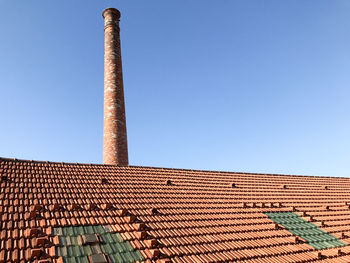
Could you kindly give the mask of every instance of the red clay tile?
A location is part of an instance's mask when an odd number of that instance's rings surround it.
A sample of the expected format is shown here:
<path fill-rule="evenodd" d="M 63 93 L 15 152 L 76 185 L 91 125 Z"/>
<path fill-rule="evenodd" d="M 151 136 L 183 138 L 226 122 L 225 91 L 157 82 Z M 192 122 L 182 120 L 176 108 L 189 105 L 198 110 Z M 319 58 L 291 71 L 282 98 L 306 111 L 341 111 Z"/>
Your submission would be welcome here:
<path fill-rule="evenodd" d="M 6 257 L 5 259 L 6 254 L 5 250 L 1 250 L 0 253 L 0 263 L 5 263 L 6 261 Z"/>
<path fill-rule="evenodd" d="M 157 243 L 156 239 L 151 239 L 149 240 L 144 240 L 145 245 L 146 243 L 147 248 L 154 248 L 155 247 Z"/>
<path fill-rule="evenodd" d="M 147 258 L 151 259 L 155 259 L 159 257 L 160 253 L 159 249 L 145 249 L 145 252 L 147 256 Z"/>
<path fill-rule="evenodd" d="M 219 172 L 167 169 L 129 166 L 124 168 L 116 166 L 32 162 L 16 160 L 0 159 L 0 170 L 8 179 L 0 184 L 4 191 L 0 192 L 0 260 L 7 261 L 7 253 L 12 261 L 16 257 L 29 261 L 31 254 L 30 246 L 46 246 L 44 241 L 48 239 L 57 245 L 60 241 L 55 236 L 53 227 L 88 225 L 110 225 L 112 230 L 118 232 L 146 257 L 155 262 L 157 258 L 175 262 L 242 261 L 251 262 L 286 262 L 328 260 L 328 258 L 318 259 L 318 255 L 312 247 L 278 225 L 277 229 L 263 212 L 293 211 L 293 209 L 307 220 L 314 221 L 324 229 L 345 242 L 350 242 L 350 222 L 349 218 L 350 178 L 335 178 L 277 175 L 265 175 Z M 322 250 L 323 254 L 335 262 L 350 255 L 350 246 L 329 250 Z M 50 257 L 56 256 L 53 246 L 45 249 Z M 105 186 L 99 183 L 99 178 L 108 178 L 108 182 Z M 329 189 L 325 192 L 320 185 L 328 185 Z M 287 189 L 281 189 L 279 185 L 288 185 Z M 173 182 L 170 186 L 165 183 L 168 179 Z M 232 188 L 232 182 L 239 187 Z M 4 252 L 7 247 L 9 252 Z"/>
<path fill-rule="evenodd" d="M 40 258 L 41 254 L 42 256 L 43 250 L 39 248 L 34 248 L 30 250 L 30 257 L 29 257 L 31 260 Z"/>
<path fill-rule="evenodd" d="M 105 203 L 101 205 L 101 207 L 103 210 L 107 210 L 111 208 L 112 208 L 112 204 L 110 203 Z"/>

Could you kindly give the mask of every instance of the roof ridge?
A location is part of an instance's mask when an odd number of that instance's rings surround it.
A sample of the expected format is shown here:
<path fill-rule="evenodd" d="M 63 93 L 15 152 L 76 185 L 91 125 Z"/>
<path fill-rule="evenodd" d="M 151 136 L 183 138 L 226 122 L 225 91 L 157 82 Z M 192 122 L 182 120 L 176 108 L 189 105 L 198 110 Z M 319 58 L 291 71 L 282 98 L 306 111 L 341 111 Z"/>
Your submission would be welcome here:
<path fill-rule="evenodd" d="M 295 174 L 264 173 L 248 172 L 226 171 L 209 170 L 201 169 L 174 168 L 147 166 L 135 165 L 121 166 L 109 164 L 86 163 L 70 162 L 47 161 L 34 160 L 22 159 L 2 157 L 0 155 L 0 161 L 3 160 L 23 162 L 47 163 L 52 164 L 78 165 L 104 166 L 109 167 L 113 167 L 128 168 L 126 167 L 135 168 L 141 168 L 152 169 L 165 170 L 184 171 L 201 172 L 205 172 L 221 174 L 233 174 L 250 175 L 281 176 L 304 177 L 302 178 L 309 177 L 326 178 L 330 178 L 334 179 L 335 178 L 347 179 L 350 177 L 332 176 L 309 175 Z"/>

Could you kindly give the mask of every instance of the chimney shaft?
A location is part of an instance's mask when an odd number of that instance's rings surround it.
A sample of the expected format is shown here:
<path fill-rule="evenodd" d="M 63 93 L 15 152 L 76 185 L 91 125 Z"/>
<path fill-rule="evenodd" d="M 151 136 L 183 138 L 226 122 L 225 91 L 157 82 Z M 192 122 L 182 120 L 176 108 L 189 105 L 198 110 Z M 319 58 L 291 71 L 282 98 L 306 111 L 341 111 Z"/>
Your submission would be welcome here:
<path fill-rule="evenodd" d="M 119 24 L 120 12 L 116 9 L 112 8 L 108 8 L 103 11 L 105 40 L 104 53 L 104 119 L 103 142 L 103 163 L 124 166 L 128 166 L 128 155 L 125 109 L 123 83 L 120 38 L 120 31 Z"/>

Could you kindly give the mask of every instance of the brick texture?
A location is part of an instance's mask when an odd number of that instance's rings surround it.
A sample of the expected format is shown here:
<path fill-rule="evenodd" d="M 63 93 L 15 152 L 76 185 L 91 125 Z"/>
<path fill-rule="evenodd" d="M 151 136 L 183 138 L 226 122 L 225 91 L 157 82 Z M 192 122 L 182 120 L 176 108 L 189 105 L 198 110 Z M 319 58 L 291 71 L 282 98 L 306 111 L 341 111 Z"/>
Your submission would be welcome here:
<path fill-rule="evenodd" d="M 104 28 L 105 36 L 104 71 L 104 121 L 103 144 L 103 163 L 124 166 L 128 166 L 128 156 L 127 137 L 123 83 L 120 38 L 120 32 L 119 23 L 120 13 L 117 9 L 109 8 L 103 11 L 103 16 L 105 21 Z"/>

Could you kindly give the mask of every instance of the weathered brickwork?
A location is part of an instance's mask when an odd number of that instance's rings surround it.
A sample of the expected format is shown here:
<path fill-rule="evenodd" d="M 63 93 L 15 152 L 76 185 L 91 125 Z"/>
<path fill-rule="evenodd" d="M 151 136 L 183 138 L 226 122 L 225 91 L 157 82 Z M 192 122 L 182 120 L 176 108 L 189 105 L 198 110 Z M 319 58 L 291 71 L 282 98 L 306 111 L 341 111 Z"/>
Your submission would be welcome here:
<path fill-rule="evenodd" d="M 124 95 L 123 84 L 122 67 L 120 41 L 120 32 L 119 23 L 120 13 L 117 9 L 109 8 L 103 11 L 103 16 L 105 21 L 104 26 L 105 37 L 104 62 L 104 121 L 103 144 L 103 163 L 124 166 L 128 166 L 128 155 L 127 138 Z"/>

